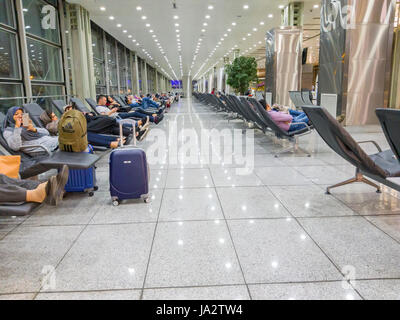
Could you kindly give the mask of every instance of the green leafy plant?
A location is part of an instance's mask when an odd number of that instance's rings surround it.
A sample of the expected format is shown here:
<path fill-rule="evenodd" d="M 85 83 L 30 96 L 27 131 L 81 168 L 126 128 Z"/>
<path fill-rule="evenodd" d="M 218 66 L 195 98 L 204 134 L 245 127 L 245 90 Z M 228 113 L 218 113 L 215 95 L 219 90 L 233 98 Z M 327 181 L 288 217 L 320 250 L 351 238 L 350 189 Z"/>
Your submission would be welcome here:
<path fill-rule="evenodd" d="M 234 60 L 232 64 L 226 65 L 225 68 L 227 75 L 227 84 L 233 88 L 237 92 L 235 93 L 243 94 L 249 89 L 249 85 L 252 81 L 257 80 L 257 63 L 255 57 L 250 57 L 240 56 Z"/>

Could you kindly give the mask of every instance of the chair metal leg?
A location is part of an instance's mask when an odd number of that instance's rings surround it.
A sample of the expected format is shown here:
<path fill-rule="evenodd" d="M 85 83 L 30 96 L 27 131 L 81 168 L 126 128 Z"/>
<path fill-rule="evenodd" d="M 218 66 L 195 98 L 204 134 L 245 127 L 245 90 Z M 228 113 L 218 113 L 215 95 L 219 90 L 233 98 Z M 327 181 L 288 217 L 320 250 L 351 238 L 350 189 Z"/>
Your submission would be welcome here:
<path fill-rule="evenodd" d="M 380 187 L 376 184 L 369 180 L 364 177 L 357 169 L 355 177 L 339 183 L 329 187 L 326 190 L 326 194 L 331 194 L 330 191 L 331 189 L 339 187 L 353 183 L 357 182 L 361 182 L 369 185 L 377 189 L 376 193 L 381 193 Z"/>
<path fill-rule="evenodd" d="M 292 145 L 291 146 L 280 151 L 275 153 L 275 158 L 278 158 L 279 156 L 280 155 L 289 152 L 296 153 L 301 153 L 305 154 L 309 157 L 311 157 L 311 154 L 306 150 L 300 147 L 299 146 L 297 137 L 294 137 L 296 138 L 292 141 Z"/>

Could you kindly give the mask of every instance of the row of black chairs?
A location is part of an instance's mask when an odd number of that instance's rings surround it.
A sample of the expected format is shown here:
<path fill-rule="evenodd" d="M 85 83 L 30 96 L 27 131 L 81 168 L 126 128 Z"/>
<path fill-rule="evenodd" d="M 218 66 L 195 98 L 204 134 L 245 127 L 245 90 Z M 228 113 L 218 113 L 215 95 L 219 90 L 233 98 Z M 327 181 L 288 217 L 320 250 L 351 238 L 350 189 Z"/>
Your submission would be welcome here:
<path fill-rule="evenodd" d="M 259 101 L 254 98 L 238 97 L 232 94 L 217 96 L 212 94 L 195 92 L 194 94 L 195 98 L 202 103 L 212 107 L 217 112 L 226 112 L 228 115 L 228 119 L 241 119 L 252 126 L 257 127 L 265 133 L 271 133 L 280 139 L 284 139 L 290 142 L 290 146 L 276 153 L 274 157 L 278 157 L 280 154 L 292 151 L 299 151 L 304 153 L 310 157 L 310 153 L 299 146 L 299 137 L 312 133 L 313 127 L 306 123 L 304 128 L 296 131 L 289 132 L 281 129 L 272 119 L 264 107 Z"/>
<path fill-rule="evenodd" d="M 297 109 L 301 109 L 301 107 L 305 105 L 309 105 L 311 106 L 314 104 L 313 103 L 311 99 L 311 92 L 306 90 L 302 90 L 304 91 L 289 91 L 289 95 L 291 100 Z"/>
<path fill-rule="evenodd" d="M 23 149 L 16 151 L 12 150 L 9 146 L 3 135 L 4 129 L 3 125 L 6 115 L 0 111 L 0 155 L 6 156 L 11 155 L 17 155 L 21 157 L 20 178 L 25 179 L 33 177 L 53 169 L 58 169 L 65 165 L 72 169 L 87 169 L 95 165 L 100 160 L 100 156 L 96 154 L 82 153 L 73 153 L 58 151 L 51 153 L 44 149 L 43 155 L 33 156 L 25 153 Z M 0 205 L 0 215 L 17 216 L 27 215 L 37 209 L 40 205 L 36 203 L 26 203 L 19 205 Z"/>
<path fill-rule="evenodd" d="M 329 187 L 325 190 L 328 195 L 331 189 L 356 182 L 362 182 L 375 187 L 379 193 L 381 187 L 370 180 L 371 179 L 400 192 L 400 185 L 389 178 L 400 177 L 400 110 L 388 109 L 377 109 L 376 114 L 380 122 L 383 131 L 391 149 L 383 151 L 379 145 L 374 141 L 366 141 L 356 142 L 350 134 L 343 127 L 325 108 L 309 104 L 298 105 L 307 115 L 315 129 L 332 150 L 350 163 L 356 168 L 354 177 Z M 248 113 L 256 110 L 252 108 L 247 108 L 247 114 L 242 108 L 248 107 L 244 102 L 246 101 L 250 102 L 250 106 L 256 106 L 258 111 L 258 116 L 262 116 L 265 126 L 269 126 L 277 135 L 284 137 L 289 134 L 282 131 L 272 120 L 268 115 L 264 108 L 258 101 L 253 98 L 246 99 L 242 99 L 242 107 L 235 110 L 241 113 L 241 117 L 248 118 Z M 199 93 L 194 93 L 195 97 L 202 103 L 213 106 L 218 112 L 221 108 L 228 112 L 232 112 L 233 106 L 229 106 L 212 103 L 219 97 L 213 97 L 209 94 Z M 371 143 L 377 148 L 377 153 L 369 155 L 360 147 L 360 144 Z M 227 101 L 239 99 L 231 97 L 228 98 L 221 96 L 221 100 Z M 300 98 L 298 92 L 296 97 Z"/>

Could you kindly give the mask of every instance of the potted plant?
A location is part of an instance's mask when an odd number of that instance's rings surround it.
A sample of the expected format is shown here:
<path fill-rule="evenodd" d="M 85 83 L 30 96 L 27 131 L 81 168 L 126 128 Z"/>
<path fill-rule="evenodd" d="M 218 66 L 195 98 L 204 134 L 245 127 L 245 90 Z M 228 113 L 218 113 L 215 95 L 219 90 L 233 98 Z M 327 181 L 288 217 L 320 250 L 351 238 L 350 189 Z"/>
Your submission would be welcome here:
<path fill-rule="evenodd" d="M 225 68 L 227 76 L 227 84 L 232 87 L 235 91 L 243 96 L 248 89 L 251 82 L 257 80 L 257 63 L 255 57 L 250 57 L 240 56 L 234 60 L 232 64 L 226 65 Z"/>

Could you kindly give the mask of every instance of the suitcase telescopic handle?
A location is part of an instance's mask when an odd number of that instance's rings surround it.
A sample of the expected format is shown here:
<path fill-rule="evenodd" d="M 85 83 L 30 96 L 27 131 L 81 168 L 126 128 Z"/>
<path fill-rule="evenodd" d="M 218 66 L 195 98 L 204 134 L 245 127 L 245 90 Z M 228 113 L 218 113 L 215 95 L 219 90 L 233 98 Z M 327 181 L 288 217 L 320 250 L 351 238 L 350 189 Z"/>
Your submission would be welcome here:
<path fill-rule="evenodd" d="M 135 121 L 131 119 L 122 119 L 124 120 L 119 120 L 120 130 L 120 145 L 122 148 L 123 144 L 123 124 L 127 123 L 128 124 L 132 124 L 133 128 L 133 132 L 134 146 L 136 146 L 136 121 Z"/>

